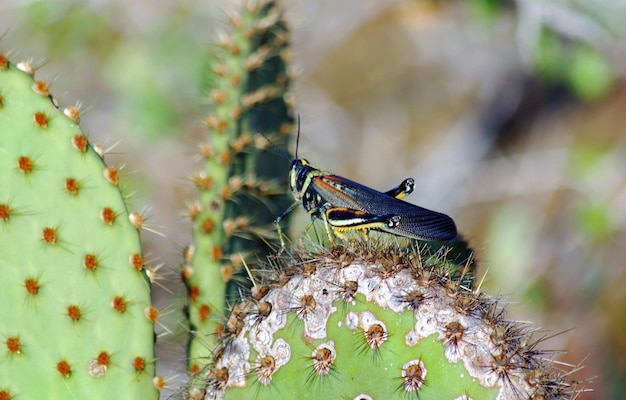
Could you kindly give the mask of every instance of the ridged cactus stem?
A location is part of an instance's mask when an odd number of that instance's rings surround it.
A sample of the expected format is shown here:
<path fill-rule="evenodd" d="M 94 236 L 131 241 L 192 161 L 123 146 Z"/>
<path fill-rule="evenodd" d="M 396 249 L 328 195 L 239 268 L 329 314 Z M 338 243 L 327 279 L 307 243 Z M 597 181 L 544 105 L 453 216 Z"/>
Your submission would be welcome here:
<path fill-rule="evenodd" d="M 284 253 L 275 258 L 274 264 L 257 273 L 255 294 L 237 304 L 231 316 L 232 323 L 239 329 L 224 337 L 214 353 L 212 367 L 204 372 L 207 391 L 194 398 L 213 399 L 277 399 L 324 398 L 361 400 L 400 399 L 570 399 L 578 392 L 574 383 L 550 361 L 551 352 L 538 349 L 538 340 L 532 338 L 533 330 L 524 324 L 507 320 L 504 311 L 494 299 L 464 286 L 465 277 L 454 264 L 441 257 L 431 256 L 416 248 L 401 248 L 383 238 L 379 241 L 370 238 L 340 244 L 332 249 L 296 250 L 291 256 Z"/>
<path fill-rule="evenodd" d="M 182 274 L 189 292 L 189 317 L 192 334 L 189 353 L 191 374 L 200 371 L 221 336 L 231 329 L 227 322 L 230 308 L 251 285 L 242 267 L 245 261 L 251 268 L 267 253 L 269 243 L 276 240 L 272 223 L 275 218 L 289 203 L 286 184 L 287 161 L 273 149 L 259 132 L 263 132 L 285 151 L 287 143 L 286 136 L 292 131 L 293 119 L 287 99 L 288 78 L 286 69 L 287 59 L 288 34 L 281 10 L 274 1 L 251 1 L 246 3 L 240 15 L 231 17 L 232 30 L 223 36 L 211 66 L 212 86 L 208 96 L 213 109 L 205 121 L 210 135 L 199 147 L 204 160 L 204 170 L 191 178 L 200 192 L 199 200 L 190 207 L 189 214 L 193 222 L 193 245 L 189 248 Z"/>

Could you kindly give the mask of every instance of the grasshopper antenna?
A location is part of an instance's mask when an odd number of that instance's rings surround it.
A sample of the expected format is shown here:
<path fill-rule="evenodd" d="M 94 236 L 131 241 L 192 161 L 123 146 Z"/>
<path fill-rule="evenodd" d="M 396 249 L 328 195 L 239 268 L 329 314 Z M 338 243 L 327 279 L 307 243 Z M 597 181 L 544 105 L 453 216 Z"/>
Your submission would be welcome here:
<path fill-rule="evenodd" d="M 281 148 L 276 145 L 268 136 L 263 133 L 259 131 L 257 132 L 264 137 L 274 148 L 277 151 L 283 156 L 290 162 L 292 161 L 292 160 L 286 152 Z"/>
<path fill-rule="evenodd" d="M 295 156 L 296 161 L 298 158 L 299 136 L 300 138 L 300 114 L 298 114 L 297 117 L 297 132 L 296 141 Z"/>
<path fill-rule="evenodd" d="M 260 131 L 256 131 L 260 134 L 282 155 L 291 163 L 293 161 L 286 151 L 276 145 L 267 135 Z M 295 159 L 297 159 L 298 146 L 299 142 L 300 132 L 300 116 L 298 113 L 297 122 L 297 133 L 296 142 Z"/>

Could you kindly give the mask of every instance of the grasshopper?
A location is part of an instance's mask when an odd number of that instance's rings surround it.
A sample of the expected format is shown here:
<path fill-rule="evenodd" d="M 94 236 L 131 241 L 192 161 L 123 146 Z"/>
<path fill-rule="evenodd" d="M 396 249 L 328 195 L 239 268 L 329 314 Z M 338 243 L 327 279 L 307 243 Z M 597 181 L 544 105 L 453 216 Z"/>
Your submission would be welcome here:
<path fill-rule="evenodd" d="M 298 158 L 296 144 L 296 156 L 291 162 L 289 173 L 289 186 L 296 201 L 276 219 L 280 241 L 284 249 L 284 243 L 279 221 L 301 204 L 313 219 L 317 218 L 323 220 L 331 243 L 333 243 L 331 232 L 338 237 L 342 237 L 343 233 L 353 231 L 365 233 L 371 230 L 381 231 L 413 239 L 432 241 L 448 241 L 457 237 L 457 230 L 453 219 L 444 214 L 426 209 L 401 200 L 414 190 L 414 180 L 410 178 L 406 179 L 398 186 L 386 192 L 381 192 L 343 177 L 335 175 L 310 165 L 306 159 Z"/>

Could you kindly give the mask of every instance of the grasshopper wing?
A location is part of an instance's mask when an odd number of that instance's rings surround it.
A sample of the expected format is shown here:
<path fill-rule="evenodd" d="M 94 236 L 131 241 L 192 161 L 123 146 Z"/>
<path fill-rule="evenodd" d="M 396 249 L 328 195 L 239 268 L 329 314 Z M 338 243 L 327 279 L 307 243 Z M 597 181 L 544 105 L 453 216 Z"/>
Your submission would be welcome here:
<path fill-rule="evenodd" d="M 315 178 L 314 183 L 317 192 L 321 192 L 326 200 L 335 207 L 343 207 L 364 212 L 373 215 L 394 215 L 400 217 L 399 223 L 391 227 L 379 229 L 386 232 L 415 239 L 433 241 L 448 241 L 457 237 L 457 229 L 455 223 L 448 215 L 417 206 L 345 178 L 335 175 L 323 175 Z"/>

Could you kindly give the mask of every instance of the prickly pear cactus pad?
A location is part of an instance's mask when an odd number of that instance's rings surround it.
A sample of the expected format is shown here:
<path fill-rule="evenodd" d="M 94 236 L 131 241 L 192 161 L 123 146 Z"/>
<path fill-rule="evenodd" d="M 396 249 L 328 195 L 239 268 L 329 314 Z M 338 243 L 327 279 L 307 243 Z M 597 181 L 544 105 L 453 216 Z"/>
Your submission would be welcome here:
<path fill-rule="evenodd" d="M 203 372 L 207 386 L 206 392 L 190 392 L 190 399 L 356 399 L 360 400 L 415 399 L 457 400 L 462 399 L 563 399 L 572 397 L 577 391 L 549 361 L 551 353 L 539 350 L 527 326 L 505 320 L 503 311 L 495 301 L 462 285 L 464 279 L 456 267 L 439 257 L 423 258 L 419 250 L 379 244 L 370 239 L 340 246 L 330 250 L 302 251 L 278 257 L 272 266 L 257 274 L 251 297 L 236 305 L 226 325 L 226 334 L 212 356 L 213 364 Z"/>
<path fill-rule="evenodd" d="M 26 63 L 14 65 L 0 54 L 0 399 L 157 399 L 159 394 L 152 382 L 155 370 L 153 312 L 150 296 L 150 284 L 144 268 L 138 229 L 131 221 L 119 188 L 117 170 L 107 166 L 78 127 L 79 113 L 73 106 L 60 111 L 50 95 L 46 84 L 33 78 L 33 68 Z"/>

